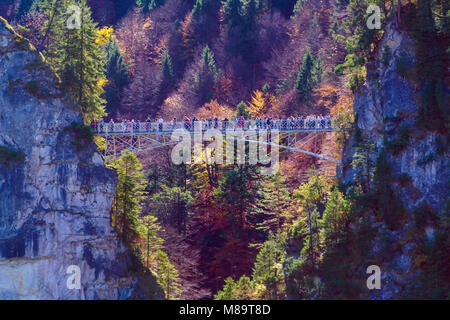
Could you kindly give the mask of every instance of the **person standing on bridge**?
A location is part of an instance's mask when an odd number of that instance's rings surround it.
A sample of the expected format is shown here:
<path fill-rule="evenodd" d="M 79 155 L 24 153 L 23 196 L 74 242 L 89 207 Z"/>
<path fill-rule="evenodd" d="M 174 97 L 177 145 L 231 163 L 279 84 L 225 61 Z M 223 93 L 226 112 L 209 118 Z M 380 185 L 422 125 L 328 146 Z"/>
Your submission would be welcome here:
<path fill-rule="evenodd" d="M 146 130 L 147 132 L 151 132 L 151 120 L 149 116 L 146 121 Z"/>
<path fill-rule="evenodd" d="M 114 120 L 112 119 L 110 119 L 108 131 L 110 132 L 114 132 Z"/>
<path fill-rule="evenodd" d="M 158 123 L 159 131 L 163 131 L 163 125 L 164 121 L 162 117 L 160 117 L 158 121 Z"/>

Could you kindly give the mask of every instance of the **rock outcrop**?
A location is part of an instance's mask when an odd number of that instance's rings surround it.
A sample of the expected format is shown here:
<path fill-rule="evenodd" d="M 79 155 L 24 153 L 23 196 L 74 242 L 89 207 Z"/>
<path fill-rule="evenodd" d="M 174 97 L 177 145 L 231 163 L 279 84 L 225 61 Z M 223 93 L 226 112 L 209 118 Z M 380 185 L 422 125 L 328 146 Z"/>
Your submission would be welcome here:
<path fill-rule="evenodd" d="M 111 205 L 117 182 L 116 174 L 104 166 L 103 160 L 92 141 L 85 141 L 77 135 L 72 123 L 81 123 L 80 110 L 69 101 L 58 87 L 58 78 L 36 50 L 0 17 L 0 299 L 123 299 L 139 296 L 143 298 L 137 284 L 138 280 L 129 273 L 130 256 L 127 249 L 118 238 L 111 225 L 110 216 Z M 80 271 L 81 289 L 73 288 L 69 285 L 76 275 L 77 267 Z M 155 288 L 154 297 L 160 297 L 160 291 Z"/>
<path fill-rule="evenodd" d="M 416 245 L 414 239 L 405 240 L 407 232 L 416 222 L 411 212 L 421 205 L 428 205 L 438 212 L 444 208 L 448 193 L 449 172 L 447 168 L 448 153 L 442 146 L 437 133 L 418 129 L 415 121 L 420 101 L 420 86 L 416 85 L 404 75 L 400 75 L 399 64 L 407 64 L 408 69 L 415 66 L 414 42 L 406 34 L 388 26 L 378 51 L 376 61 L 368 65 L 366 82 L 355 95 L 354 109 L 356 116 L 356 128 L 363 137 L 374 144 L 376 148 L 372 160 L 374 161 L 386 145 L 399 139 L 403 139 L 395 152 L 387 152 L 383 155 L 391 167 L 392 180 L 385 183 L 392 183 L 399 193 L 399 197 L 407 209 L 408 215 L 401 229 L 393 231 L 388 229 L 384 224 L 378 224 L 378 234 L 373 243 L 374 254 L 380 249 L 381 237 L 388 237 L 391 246 L 401 249 L 381 267 L 383 288 L 374 291 L 371 297 L 375 299 L 393 299 L 402 297 L 406 285 L 413 283 L 416 275 L 413 267 L 411 251 Z M 351 164 L 357 143 L 356 135 L 354 132 L 344 148 L 342 169 L 340 175 L 340 182 L 344 185 L 352 184 L 354 173 Z M 408 140 L 400 138 L 402 129 L 408 131 Z M 431 235 L 434 231 L 424 226 Z M 417 234 L 416 240 L 422 236 Z"/>

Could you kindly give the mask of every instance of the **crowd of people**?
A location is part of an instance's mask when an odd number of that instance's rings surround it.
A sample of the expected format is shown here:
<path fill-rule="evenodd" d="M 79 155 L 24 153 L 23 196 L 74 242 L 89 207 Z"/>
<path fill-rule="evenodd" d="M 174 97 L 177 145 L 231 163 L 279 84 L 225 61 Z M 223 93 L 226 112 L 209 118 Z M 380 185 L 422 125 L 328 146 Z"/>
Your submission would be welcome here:
<path fill-rule="evenodd" d="M 176 117 L 166 123 L 161 117 L 153 121 L 149 118 L 143 122 L 139 120 L 124 120 L 116 123 L 113 119 L 105 123 L 104 120 L 90 122 L 92 129 L 97 132 L 133 132 L 137 131 L 142 132 L 165 131 L 170 131 L 182 127 L 187 130 L 195 130 L 193 129 L 201 126 L 201 130 L 214 129 L 224 130 L 229 129 L 241 129 L 245 130 L 254 129 L 258 130 L 261 129 L 269 130 L 273 129 L 284 130 L 309 129 L 319 129 L 332 128 L 332 120 L 329 115 L 325 116 L 321 115 L 310 115 L 308 116 L 288 117 L 283 117 L 279 119 L 272 119 L 271 117 L 249 120 L 242 117 L 233 117 L 231 120 L 227 118 L 220 120 L 216 117 L 212 119 L 201 119 L 185 117 L 182 122 L 177 122 Z"/>

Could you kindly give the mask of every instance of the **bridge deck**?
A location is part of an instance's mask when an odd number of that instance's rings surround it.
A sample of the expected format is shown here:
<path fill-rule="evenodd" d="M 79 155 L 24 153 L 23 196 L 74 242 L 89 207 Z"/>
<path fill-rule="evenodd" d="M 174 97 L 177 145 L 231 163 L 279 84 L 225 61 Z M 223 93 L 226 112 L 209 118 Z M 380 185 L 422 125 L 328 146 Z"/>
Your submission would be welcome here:
<path fill-rule="evenodd" d="M 252 121 L 241 126 L 231 122 L 226 123 L 220 122 L 215 126 L 213 122 L 210 126 L 205 122 L 196 122 L 194 131 L 192 126 L 181 122 L 172 123 L 168 122 L 161 123 L 150 123 L 152 124 L 143 123 L 139 125 L 127 123 L 107 123 L 102 126 L 93 127 L 95 135 L 122 135 L 170 135 L 177 130 L 183 129 L 191 133 L 202 131 L 204 132 L 210 129 L 217 130 L 225 134 L 229 131 L 242 130 L 248 133 L 257 133 L 263 130 L 277 130 L 281 133 L 319 132 L 330 132 L 337 131 L 337 128 L 332 125 L 332 120 L 318 120 L 314 122 L 284 122 L 280 120 L 275 120 L 273 125 L 256 125 L 256 121 Z"/>

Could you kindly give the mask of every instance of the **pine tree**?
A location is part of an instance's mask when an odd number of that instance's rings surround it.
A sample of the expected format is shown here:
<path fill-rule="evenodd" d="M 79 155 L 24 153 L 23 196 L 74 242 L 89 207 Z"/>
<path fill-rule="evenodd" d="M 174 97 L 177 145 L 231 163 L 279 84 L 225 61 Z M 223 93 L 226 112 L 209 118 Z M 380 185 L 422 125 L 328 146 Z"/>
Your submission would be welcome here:
<path fill-rule="evenodd" d="M 214 54 L 207 44 L 202 53 L 202 57 L 203 63 L 208 69 L 209 73 L 213 76 L 214 79 L 217 75 L 217 70 Z"/>
<path fill-rule="evenodd" d="M 102 46 L 96 42 L 98 35 L 97 24 L 93 21 L 90 10 L 85 0 L 76 1 L 70 0 L 64 0 L 53 2 L 44 0 L 40 7 L 47 19 L 43 30 L 45 34 L 43 43 L 46 57 L 61 77 L 62 83 L 82 110 L 85 121 L 102 118 L 106 115 L 104 108 L 105 101 L 101 97 L 104 91 L 103 87 L 106 82 L 104 74 L 105 57 Z M 80 25 L 69 28 L 67 24 L 75 13 L 68 10 L 71 5 L 78 6 L 80 14 Z"/>
<path fill-rule="evenodd" d="M 284 298 L 285 287 L 284 286 L 284 280 L 283 265 L 286 255 L 286 241 L 285 236 L 282 232 L 278 232 L 275 236 L 272 232 L 269 232 L 269 238 L 263 245 L 257 256 L 254 266 L 252 279 L 257 283 L 264 284 L 267 290 L 267 294 L 266 298 L 273 300 L 274 299 L 280 299 Z"/>
<path fill-rule="evenodd" d="M 178 187 L 172 187 L 172 188 L 162 185 L 162 191 L 153 195 L 152 198 L 152 210 L 155 216 L 159 217 L 161 221 L 176 225 L 178 232 L 184 231 L 186 228 L 186 224 L 189 212 L 189 209 L 193 199 L 189 191 L 184 192 Z"/>
<path fill-rule="evenodd" d="M 132 153 L 128 151 L 123 151 L 118 159 L 109 165 L 116 170 L 118 177 L 118 182 L 117 189 L 113 204 L 114 219 L 119 233 L 124 242 L 131 245 L 135 243 L 139 236 L 139 214 L 141 210 L 141 202 L 146 194 L 145 189 L 146 184 L 141 164 L 136 156 Z"/>
<path fill-rule="evenodd" d="M 327 250 L 344 242 L 345 240 L 345 231 L 347 227 L 347 223 L 349 220 L 350 203 L 343 196 L 335 186 L 328 197 L 321 221 L 321 237 L 323 240 L 323 247 Z"/>
<path fill-rule="evenodd" d="M 248 119 L 250 118 L 250 114 L 248 110 L 247 111 L 247 106 L 244 101 L 242 101 L 237 105 L 236 110 L 236 116 L 239 117 L 243 117 L 244 119 Z"/>
<path fill-rule="evenodd" d="M 170 262 L 168 257 L 166 253 L 160 250 L 157 253 L 157 268 L 156 272 L 157 276 L 157 280 L 162 287 L 165 293 L 165 298 L 168 300 L 172 300 L 177 299 L 181 295 L 182 291 L 181 286 L 179 282 L 179 274 L 177 270 Z"/>
<path fill-rule="evenodd" d="M 123 90 L 125 86 L 129 83 L 128 67 L 124 60 L 119 48 L 118 43 L 112 36 L 105 48 L 106 54 L 106 75 L 108 82 L 105 88 L 106 109 L 108 113 L 114 115 L 116 110 L 120 107 L 120 101 L 122 100 Z"/>
<path fill-rule="evenodd" d="M 316 268 L 316 257 L 319 250 L 319 239 L 318 218 L 323 210 L 327 191 L 325 181 L 314 172 L 307 183 L 301 185 L 294 193 L 294 198 L 299 200 L 302 212 L 306 213 L 307 230 L 307 234 L 303 237 L 305 241 L 303 245 L 303 251 L 307 252 L 307 253 L 311 268 Z"/>
<path fill-rule="evenodd" d="M 171 57 L 168 49 L 167 49 L 165 50 L 164 50 L 161 62 L 161 68 L 164 76 L 166 80 L 167 80 L 170 82 L 173 80 L 174 76 L 174 71 Z"/>
<path fill-rule="evenodd" d="M 262 183 L 262 199 L 256 203 L 254 212 L 258 215 L 262 215 L 262 222 L 258 222 L 258 229 L 262 230 L 267 233 L 270 231 L 276 233 L 282 229 L 283 220 L 283 216 L 290 203 L 290 193 L 285 184 L 285 179 L 281 174 L 277 174 L 270 177 Z"/>
<path fill-rule="evenodd" d="M 300 67 L 297 75 L 297 79 L 295 84 L 295 88 L 297 95 L 298 100 L 305 101 L 309 99 L 311 92 L 313 88 L 313 83 L 312 74 L 314 66 L 314 60 L 309 48 L 308 48 L 303 58 L 302 63 Z"/>

